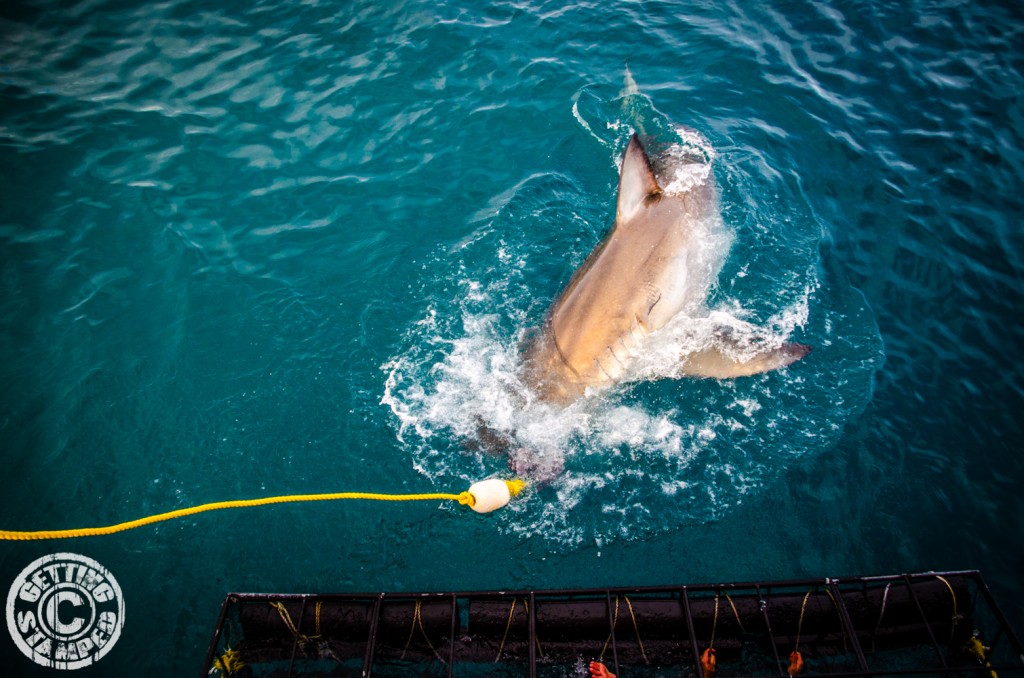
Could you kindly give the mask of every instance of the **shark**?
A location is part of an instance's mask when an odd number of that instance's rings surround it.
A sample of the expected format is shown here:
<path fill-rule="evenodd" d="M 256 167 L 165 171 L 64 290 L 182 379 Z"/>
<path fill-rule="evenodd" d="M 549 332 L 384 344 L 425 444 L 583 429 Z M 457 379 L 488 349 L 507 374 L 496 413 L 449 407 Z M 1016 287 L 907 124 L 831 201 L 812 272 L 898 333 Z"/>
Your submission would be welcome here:
<path fill-rule="evenodd" d="M 541 401 L 564 408 L 586 396 L 593 396 L 617 384 L 639 379 L 637 364 L 654 337 L 669 324 L 689 318 L 694 309 L 703 308 L 708 291 L 706 277 L 694 273 L 694 262 L 702 247 L 708 220 L 721 219 L 717 190 L 709 167 L 702 180 L 669 190 L 661 184 L 639 134 L 633 133 L 622 157 L 614 222 L 603 240 L 592 251 L 548 309 L 541 327 L 528 338 L 523 349 L 525 382 Z M 739 333 L 724 325 L 710 333 L 714 338 L 680 354 L 670 376 L 727 379 L 743 377 L 783 368 L 806 356 L 812 348 L 801 343 L 758 342 L 756 333 Z"/>

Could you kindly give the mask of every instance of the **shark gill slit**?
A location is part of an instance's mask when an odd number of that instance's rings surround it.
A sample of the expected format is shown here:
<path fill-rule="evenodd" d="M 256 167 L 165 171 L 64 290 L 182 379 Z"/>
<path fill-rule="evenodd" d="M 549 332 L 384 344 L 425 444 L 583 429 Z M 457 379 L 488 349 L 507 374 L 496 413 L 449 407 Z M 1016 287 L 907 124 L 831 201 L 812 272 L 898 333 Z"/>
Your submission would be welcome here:
<path fill-rule="evenodd" d="M 608 352 L 615 361 L 619 364 L 624 372 L 626 368 L 626 365 L 619 358 L 610 345 L 607 349 Z M 621 337 L 619 340 L 621 344 Z"/>
<path fill-rule="evenodd" d="M 581 376 L 579 374 L 572 366 L 567 359 L 560 345 L 552 327 L 551 334 L 551 340 L 555 347 L 556 352 L 562 362 L 577 378 Z"/>

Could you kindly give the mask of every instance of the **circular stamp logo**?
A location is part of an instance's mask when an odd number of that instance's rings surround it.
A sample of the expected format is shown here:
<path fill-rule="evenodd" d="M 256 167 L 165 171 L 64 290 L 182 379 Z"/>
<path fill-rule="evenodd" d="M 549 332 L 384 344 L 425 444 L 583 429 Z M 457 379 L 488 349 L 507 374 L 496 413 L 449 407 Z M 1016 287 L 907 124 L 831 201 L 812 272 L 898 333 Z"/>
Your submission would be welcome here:
<path fill-rule="evenodd" d="M 113 647 L 119 637 L 124 620 L 124 603 L 121 589 L 111 573 L 94 560 L 74 553 L 58 553 L 39 558 L 24 569 L 11 586 L 7 599 L 7 624 L 14 642 L 25 655 L 42 666 L 58 669 L 77 669 L 98 661 Z"/>

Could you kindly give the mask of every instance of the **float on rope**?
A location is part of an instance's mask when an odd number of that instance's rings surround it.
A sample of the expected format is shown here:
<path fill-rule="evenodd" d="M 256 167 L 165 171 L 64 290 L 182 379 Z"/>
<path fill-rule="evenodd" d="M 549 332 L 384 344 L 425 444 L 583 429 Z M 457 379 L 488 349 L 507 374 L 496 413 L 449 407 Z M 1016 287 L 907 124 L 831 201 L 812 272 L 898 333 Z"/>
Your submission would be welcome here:
<path fill-rule="evenodd" d="M 449 500 L 468 506 L 477 513 L 487 513 L 503 507 L 525 487 L 526 483 L 520 479 L 508 480 L 493 478 L 474 483 L 468 490 L 458 494 L 437 493 L 423 494 L 391 494 L 354 492 L 342 493 L 276 496 L 259 499 L 224 501 L 175 510 L 109 526 L 61 530 L 39 531 L 18 531 L 0 530 L 0 540 L 12 541 L 54 539 L 108 535 L 156 523 L 215 510 L 264 506 L 273 504 L 351 499 L 392 501 Z"/>

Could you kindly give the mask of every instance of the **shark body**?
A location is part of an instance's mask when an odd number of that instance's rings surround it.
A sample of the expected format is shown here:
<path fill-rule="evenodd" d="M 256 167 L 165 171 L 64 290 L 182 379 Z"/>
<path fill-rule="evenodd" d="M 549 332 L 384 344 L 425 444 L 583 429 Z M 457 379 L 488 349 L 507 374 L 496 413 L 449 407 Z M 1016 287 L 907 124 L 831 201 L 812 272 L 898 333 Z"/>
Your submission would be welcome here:
<path fill-rule="evenodd" d="M 604 240 L 593 250 L 549 309 L 543 326 L 528 343 L 525 350 L 526 381 L 541 400 L 565 407 L 581 397 L 635 377 L 633 368 L 651 336 L 684 310 L 698 308 L 705 302 L 707 287 L 692 270 L 704 231 L 699 226 L 719 217 L 717 193 L 709 170 L 705 180 L 678 191 L 666 192 L 659 184 L 649 158 L 637 134 L 632 135 L 621 164 L 615 222 Z M 808 354 L 810 347 L 791 343 L 763 349 L 746 345 L 723 332 L 719 341 L 680 356 L 676 375 L 725 379 L 746 376 L 786 366 Z"/>

